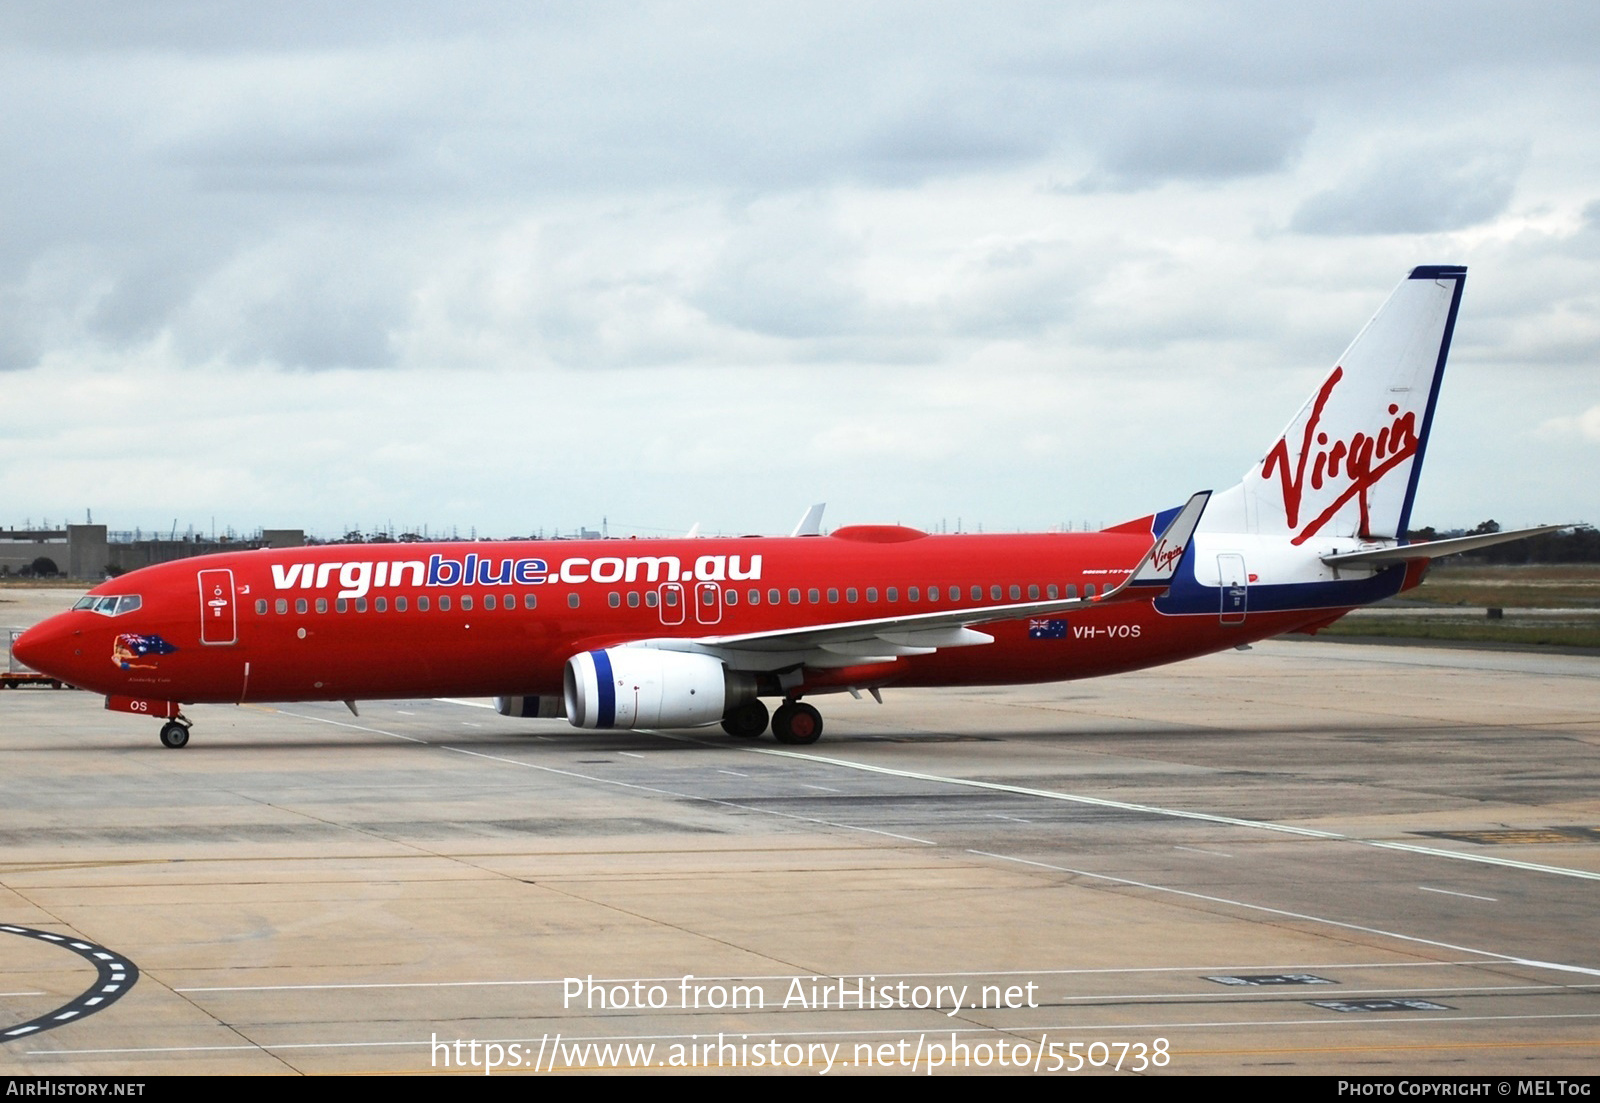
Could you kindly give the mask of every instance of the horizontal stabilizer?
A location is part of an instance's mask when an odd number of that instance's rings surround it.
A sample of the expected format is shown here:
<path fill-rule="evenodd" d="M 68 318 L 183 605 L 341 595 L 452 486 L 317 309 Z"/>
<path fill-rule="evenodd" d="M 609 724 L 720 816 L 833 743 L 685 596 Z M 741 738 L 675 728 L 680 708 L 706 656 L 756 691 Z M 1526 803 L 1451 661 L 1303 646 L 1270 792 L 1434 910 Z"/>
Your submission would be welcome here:
<path fill-rule="evenodd" d="M 1324 563 L 1335 567 L 1359 565 L 1379 566 L 1395 564 L 1413 560 L 1441 558 L 1561 530 L 1572 526 L 1552 525 L 1395 546 L 1324 555 L 1320 558 Z"/>

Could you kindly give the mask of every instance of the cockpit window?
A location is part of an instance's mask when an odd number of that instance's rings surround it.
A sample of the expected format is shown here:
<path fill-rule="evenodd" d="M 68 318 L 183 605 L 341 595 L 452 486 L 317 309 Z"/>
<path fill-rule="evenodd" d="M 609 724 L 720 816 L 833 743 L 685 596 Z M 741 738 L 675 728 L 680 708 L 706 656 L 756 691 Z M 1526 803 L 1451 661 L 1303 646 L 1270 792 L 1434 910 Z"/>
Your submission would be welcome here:
<path fill-rule="evenodd" d="M 102 596 L 88 595 L 78 600 L 73 606 L 73 610 L 90 610 L 106 616 L 117 616 L 139 609 L 143 601 L 140 595 L 120 595 Z"/>

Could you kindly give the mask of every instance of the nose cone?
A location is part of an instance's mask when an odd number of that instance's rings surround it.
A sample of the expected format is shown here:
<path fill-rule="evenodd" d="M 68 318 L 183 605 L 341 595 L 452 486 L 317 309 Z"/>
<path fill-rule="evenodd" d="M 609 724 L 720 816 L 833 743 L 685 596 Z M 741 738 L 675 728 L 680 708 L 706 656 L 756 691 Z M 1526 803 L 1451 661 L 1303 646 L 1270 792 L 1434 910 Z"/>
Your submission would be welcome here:
<path fill-rule="evenodd" d="M 63 615 L 57 615 L 25 631 L 12 642 L 11 652 L 13 661 L 37 672 L 68 680 L 74 632 Z"/>

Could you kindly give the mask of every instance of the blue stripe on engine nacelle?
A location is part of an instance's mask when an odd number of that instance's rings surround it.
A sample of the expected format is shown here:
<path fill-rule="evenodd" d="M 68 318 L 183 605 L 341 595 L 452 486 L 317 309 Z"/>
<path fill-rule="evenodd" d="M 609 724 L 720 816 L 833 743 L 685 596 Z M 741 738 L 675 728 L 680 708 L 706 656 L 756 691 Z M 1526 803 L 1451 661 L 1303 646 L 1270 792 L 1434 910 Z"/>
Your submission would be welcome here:
<path fill-rule="evenodd" d="M 609 658 L 605 651 L 598 650 L 589 652 L 595 668 L 597 684 L 598 702 L 597 728 L 612 728 L 615 722 L 615 695 L 614 678 Z"/>

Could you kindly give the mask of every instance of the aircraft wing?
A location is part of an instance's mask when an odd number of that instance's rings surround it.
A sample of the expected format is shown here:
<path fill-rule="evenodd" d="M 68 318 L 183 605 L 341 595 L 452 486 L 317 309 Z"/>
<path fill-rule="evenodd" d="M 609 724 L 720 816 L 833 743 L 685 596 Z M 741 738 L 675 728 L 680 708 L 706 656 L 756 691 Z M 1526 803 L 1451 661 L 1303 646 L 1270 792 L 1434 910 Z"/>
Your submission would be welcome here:
<path fill-rule="evenodd" d="M 1167 591 L 1211 494 L 1206 490 L 1193 495 L 1122 582 L 1098 596 L 991 605 L 750 633 L 642 641 L 640 645 L 666 650 L 684 650 L 717 655 L 739 670 L 775 670 L 800 664 L 816 667 L 842 667 L 931 653 L 941 648 L 992 643 L 993 637 L 973 629 L 974 625 L 1077 611 L 1123 601 L 1152 600 Z"/>
<path fill-rule="evenodd" d="M 1344 553 L 1333 553 L 1321 556 L 1322 562 L 1335 567 L 1351 565 L 1388 566 L 1410 560 L 1442 558 L 1572 527 L 1559 524 L 1403 545 L 1396 545 Z"/>

